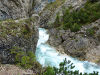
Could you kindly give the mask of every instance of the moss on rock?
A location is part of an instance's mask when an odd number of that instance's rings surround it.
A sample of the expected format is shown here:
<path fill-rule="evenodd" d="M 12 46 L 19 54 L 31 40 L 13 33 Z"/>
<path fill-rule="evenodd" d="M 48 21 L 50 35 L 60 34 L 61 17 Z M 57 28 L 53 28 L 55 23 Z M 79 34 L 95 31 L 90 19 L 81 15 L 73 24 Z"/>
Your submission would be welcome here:
<path fill-rule="evenodd" d="M 34 31 L 34 26 L 32 26 L 32 20 L 33 21 L 31 17 L 30 19 L 20 20 L 19 21 L 10 19 L 5 21 L 0 21 L 0 37 L 5 37 L 6 39 L 7 35 L 16 36 L 21 36 L 22 35 L 26 37 L 28 36 L 28 37 L 32 35 Z M 32 30 L 31 28 L 32 27 Z"/>

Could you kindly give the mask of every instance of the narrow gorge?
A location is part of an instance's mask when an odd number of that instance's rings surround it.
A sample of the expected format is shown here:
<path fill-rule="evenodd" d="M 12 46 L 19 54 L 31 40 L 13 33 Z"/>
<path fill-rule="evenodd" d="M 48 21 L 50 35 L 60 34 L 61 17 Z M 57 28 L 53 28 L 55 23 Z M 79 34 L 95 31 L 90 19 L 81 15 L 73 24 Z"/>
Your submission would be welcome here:
<path fill-rule="evenodd" d="M 37 59 L 40 63 L 41 65 L 45 67 L 46 66 L 54 66 L 59 68 L 59 64 L 64 61 L 65 57 L 68 61 L 69 59 L 75 66 L 76 67 L 72 70 L 79 70 L 79 72 L 86 73 L 92 73 L 93 71 L 100 72 L 100 66 L 99 66 L 94 63 L 93 63 L 86 61 L 80 61 L 75 58 L 73 58 L 69 56 L 66 54 L 62 54 L 55 50 L 56 49 L 47 44 L 46 43 L 49 38 L 49 34 L 47 34 L 47 30 L 43 29 L 44 28 L 39 28 L 39 38 L 36 51 L 36 55 Z"/>
<path fill-rule="evenodd" d="M 100 1 L 98 0 L 1 0 L 0 3 L 0 61 L 1 65 L 0 69 L 0 75 L 100 75 L 100 23 Z"/>

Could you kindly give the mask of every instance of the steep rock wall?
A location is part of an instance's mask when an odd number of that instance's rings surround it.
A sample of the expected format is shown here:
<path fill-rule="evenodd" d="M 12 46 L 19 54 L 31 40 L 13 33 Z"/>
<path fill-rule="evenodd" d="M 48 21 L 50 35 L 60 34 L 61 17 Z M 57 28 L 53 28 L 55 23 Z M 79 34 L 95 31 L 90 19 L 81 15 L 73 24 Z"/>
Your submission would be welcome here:
<path fill-rule="evenodd" d="M 11 53 L 11 49 L 15 47 L 17 51 L 18 47 L 19 48 L 26 53 L 29 51 L 33 52 L 34 54 L 35 52 L 38 39 L 38 29 L 35 22 L 37 21 L 33 22 L 35 21 L 31 19 L 22 19 L 20 20 L 11 20 L 1 21 L 0 24 L 0 57 L 1 63 L 13 63 L 14 61 L 13 55 L 11 54 L 9 53 Z"/>
<path fill-rule="evenodd" d="M 56 48 L 56 50 L 57 50 L 61 53 L 65 53 L 73 57 L 77 58 L 81 60 L 87 60 L 91 62 L 96 62 L 94 63 L 100 64 L 100 59 L 99 56 L 100 58 L 99 54 L 100 55 L 99 51 L 100 51 L 100 26 L 99 28 L 100 23 L 100 19 L 99 19 L 96 21 L 90 24 L 82 26 L 83 27 L 79 30 L 81 31 L 75 32 L 71 32 L 69 29 L 67 30 L 54 28 L 52 23 L 54 22 L 57 14 L 58 12 L 60 15 L 60 17 L 63 15 L 62 10 L 63 12 L 62 8 L 59 8 L 59 10 L 58 8 L 53 16 L 53 18 L 50 18 L 48 24 L 43 26 L 44 27 L 49 29 L 48 34 L 49 32 L 50 36 L 48 43 L 52 46 Z M 65 2 L 63 6 L 65 6 L 65 10 L 67 8 L 69 8 L 67 7 L 71 5 L 75 10 L 79 10 L 81 6 L 82 8 L 83 6 L 83 4 L 87 1 L 85 0 L 69 0 Z M 95 34 L 91 35 L 93 36 L 89 35 L 89 33 L 87 31 L 88 29 L 93 29 Z"/>
<path fill-rule="evenodd" d="M 4 20 L 10 18 L 14 19 L 23 18 L 29 17 L 30 14 L 32 10 L 33 6 L 33 0 L 0 0 L 0 20 Z"/>

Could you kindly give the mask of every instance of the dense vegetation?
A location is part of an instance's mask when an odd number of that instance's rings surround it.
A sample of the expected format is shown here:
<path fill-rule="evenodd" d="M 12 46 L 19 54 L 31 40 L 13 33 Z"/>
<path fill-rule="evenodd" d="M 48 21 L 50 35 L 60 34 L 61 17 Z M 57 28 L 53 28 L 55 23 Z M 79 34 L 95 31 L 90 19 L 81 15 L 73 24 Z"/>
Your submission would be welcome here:
<path fill-rule="evenodd" d="M 11 50 L 10 48 L 11 53 L 14 58 L 15 64 L 22 67 L 22 68 L 29 69 L 30 68 L 31 70 L 34 66 L 35 70 L 37 67 L 35 69 L 35 66 L 41 67 L 41 66 L 36 60 L 36 58 L 33 52 L 30 51 L 26 52 L 24 51 L 20 48 L 16 46 L 14 46 Z"/>
<path fill-rule="evenodd" d="M 75 66 L 72 65 L 74 64 L 70 62 L 72 61 L 66 61 L 66 60 L 65 58 L 64 62 L 60 63 L 59 67 L 60 65 L 60 68 L 59 69 L 54 67 L 53 68 L 51 67 L 47 67 L 46 71 L 41 75 L 98 75 L 98 72 L 94 72 L 89 74 L 87 73 L 81 74 L 83 73 L 79 73 L 79 71 L 72 71 L 72 70 Z M 67 68 L 66 66 L 67 64 Z"/>
<path fill-rule="evenodd" d="M 80 10 L 75 10 L 71 11 L 70 8 L 66 9 L 66 11 L 64 13 L 63 18 L 60 22 L 58 15 L 57 16 L 55 23 L 54 22 L 55 27 L 57 27 L 65 29 L 69 29 L 73 32 L 75 32 L 79 31 L 83 24 L 84 25 L 90 23 L 100 18 L 100 2 L 95 1 L 97 2 L 94 1 L 92 4 L 92 1 L 88 1 L 84 6 L 85 7 L 78 9 Z"/>

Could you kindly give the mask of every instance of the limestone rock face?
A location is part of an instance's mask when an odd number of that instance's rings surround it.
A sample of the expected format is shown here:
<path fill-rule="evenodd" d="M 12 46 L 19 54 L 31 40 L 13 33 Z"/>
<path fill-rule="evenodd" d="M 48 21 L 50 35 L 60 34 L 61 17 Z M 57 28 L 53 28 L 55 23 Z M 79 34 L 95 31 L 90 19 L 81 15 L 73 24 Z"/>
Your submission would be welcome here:
<path fill-rule="evenodd" d="M 44 8 L 44 10 L 41 13 L 39 26 L 40 25 L 40 27 L 43 27 L 43 28 L 52 28 L 52 25 L 51 24 L 55 22 L 55 20 L 58 13 L 59 13 L 59 16 L 62 17 L 65 10 L 64 10 L 64 7 L 65 9 L 71 6 L 73 7 L 73 9 L 78 10 L 82 7 L 83 7 L 83 5 L 86 3 L 87 0 L 62 0 L 61 2 L 60 0 L 56 0 L 57 1 L 46 6 L 46 8 Z M 50 0 L 50 1 L 53 1 L 53 0 Z M 44 0 L 46 2 L 46 0 Z M 48 0 L 49 1 L 49 0 Z"/>
<path fill-rule="evenodd" d="M 1 63 L 8 63 L 6 64 L 10 63 L 14 63 L 14 58 L 12 54 L 11 53 L 11 49 L 17 50 L 19 47 L 23 52 L 27 53 L 29 51 L 33 52 L 34 54 L 36 49 L 38 38 L 38 29 L 36 25 L 35 27 L 35 22 L 28 20 L 30 19 L 26 19 L 24 20 L 13 20 L 1 21 L 0 24 L 0 59 Z"/>
<path fill-rule="evenodd" d="M 46 9 L 42 12 L 42 16 L 40 16 L 40 27 L 47 28 L 48 30 L 49 35 L 50 33 L 50 39 L 49 37 L 48 44 L 49 44 L 55 48 L 61 53 L 65 53 L 69 55 L 79 59 L 82 60 L 87 60 L 92 62 L 99 63 L 100 65 L 100 51 L 99 53 L 100 49 L 100 19 L 90 24 L 86 25 L 83 26 L 80 31 L 76 32 L 72 32 L 69 30 L 58 29 L 53 26 L 53 24 L 55 21 L 57 14 L 58 12 L 60 17 L 64 16 L 63 15 L 64 10 L 63 7 L 65 8 L 69 8 L 67 7 L 71 6 L 74 8 L 71 10 L 77 10 L 77 11 L 81 9 L 83 7 L 87 0 L 65 0 L 65 2 L 63 2 L 58 6 L 54 8 L 50 7 L 50 9 Z M 92 36 L 87 33 L 88 28 L 89 29 L 93 29 L 95 32 L 96 33 L 92 35 Z"/>
<path fill-rule="evenodd" d="M 50 37 L 48 43 L 52 46 L 56 48 L 56 50 L 57 50 L 62 53 L 65 53 L 69 55 L 79 59 L 81 60 L 85 60 L 99 64 L 100 64 L 100 19 L 90 24 L 83 26 L 80 31 L 76 32 L 72 32 L 69 30 L 61 30 L 54 28 L 48 30 L 50 31 L 48 31 L 50 35 Z M 89 35 L 87 31 L 89 29 L 93 29 L 95 30 L 95 34 L 91 35 Z"/>
<path fill-rule="evenodd" d="M 14 19 L 23 18 L 29 17 L 29 15 L 33 7 L 32 4 L 33 6 L 33 0 L 0 0 L 0 20 L 4 20 L 10 18 Z"/>
<path fill-rule="evenodd" d="M 42 11 L 48 3 L 48 0 L 35 0 L 34 3 L 35 7 L 34 5 L 34 13 L 38 13 L 42 12 Z"/>

